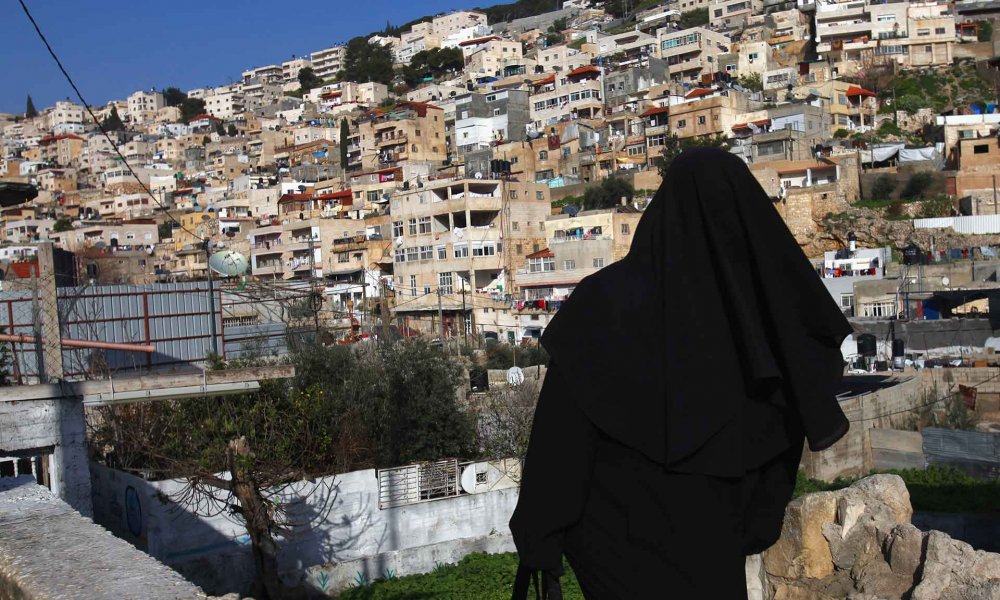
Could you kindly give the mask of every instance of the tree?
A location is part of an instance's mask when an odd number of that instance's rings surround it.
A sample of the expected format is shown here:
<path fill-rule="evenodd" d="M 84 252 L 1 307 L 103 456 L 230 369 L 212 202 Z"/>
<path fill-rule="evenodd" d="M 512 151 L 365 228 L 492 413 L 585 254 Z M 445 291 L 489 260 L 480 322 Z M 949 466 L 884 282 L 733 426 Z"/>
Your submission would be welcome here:
<path fill-rule="evenodd" d="M 913 199 L 923 198 L 929 189 L 933 184 L 935 179 L 934 174 L 928 171 L 920 171 L 922 172 L 913 173 L 908 180 L 901 193 L 902 198 Z"/>
<path fill-rule="evenodd" d="M 680 138 L 675 134 L 672 133 L 666 136 L 661 156 L 656 161 L 657 166 L 661 176 L 665 177 L 673 160 L 685 150 L 690 148 L 703 147 L 713 147 L 728 150 L 729 146 L 728 139 L 722 135 L 713 136 Z"/>
<path fill-rule="evenodd" d="M 34 118 L 38 116 L 38 112 L 33 102 L 31 95 L 29 94 L 27 97 L 26 106 L 26 110 L 25 114 L 26 118 Z"/>
<path fill-rule="evenodd" d="M 231 137 L 235 137 L 238 135 L 238 131 L 235 125 L 236 124 L 229 124 L 227 130 L 227 135 Z"/>
<path fill-rule="evenodd" d="M 871 189 L 871 198 L 876 199 L 887 199 L 891 197 L 896 188 L 897 183 L 895 178 L 887 174 L 882 173 L 877 177 Z"/>
<path fill-rule="evenodd" d="M 326 346 L 317 342 L 324 334 L 289 337 L 290 358 L 296 369 L 293 381 L 263 381 L 259 393 L 101 407 L 91 414 L 89 440 L 94 456 L 116 469 L 188 481 L 184 493 L 172 499 L 193 511 L 228 510 L 247 528 L 259 580 L 254 598 L 280 598 L 284 593 L 277 569 L 280 538 L 294 528 L 310 525 L 294 521 L 285 511 L 288 485 L 306 494 L 304 480 L 360 468 L 383 467 L 448 457 L 468 459 L 478 455 L 475 417 L 459 408 L 456 393 L 463 376 L 457 363 L 419 339 L 378 346 Z M 251 357 L 234 366 L 253 368 L 265 362 Z"/>
<path fill-rule="evenodd" d="M 369 43 L 365 37 L 356 37 L 349 41 L 345 49 L 344 68 L 338 75 L 338 79 L 346 81 L 367 82 L 379 82 L 387 85 L 391 83 L 394 75 L 393 68 L 393 58 L 391 49 L 376 43 Z"/>
<path fill-rule="evenodd" d="M 315 88 L 323 85 L 323 81 L 315 72 L 311 67 L 303 67 L 298 74 L 298 80 L 300 84 L 300 88 L 303 94 Z"/>
<path fill-rule="evenodd" d="M 120 117 L 116 106 L 112 106 L 111 112 L 101 123 L 101 128 L 105 131 L 120 131 L 126 129 Z"/>
<path fill-rule="evenodd" d="M 741 76 L 738 81 L 740 85 L 752 91 L 761 91 L 763 87 L 762 79 L 760 73 L 748 73 L 748 74 Z"/>
<path fill-rule="evenodd" d="M 52 231 L 58 233 L 72 230 L 74 229 L 73 224 L 71 219 L 63 217 L 59 219 L 53 224 Z"/>
<path fill-rule="evenodd" d="M 423 50 L 415 54 L 408 65 L 402 68 L 402 74 L 405 82 L 412 87 L 426 79 L 437 77 L 449 72 L 458 71 L 464 68 L 464 56 L 460 48 L 434 48 L 427 50 Z"/>
<path fill-rule="evenodd" d="M 158 236 L 161 241 L 173 237 L 172 229 L 172 225 L 169 223 L 160 223 L 157 228 Z"/>
<path fill-rule="evenodd" d="M 178 106 L 182 104 L 184 100 L 188 98 L 187 94 L 178 88 L 176 87 L 169 87 L 162 91 L 162 92 L 166 106 Z"/>
<path fill-rule="evenodd" d="M 340 126 L 339 139 L 340 165 L 342 170 L 346 171 L 348 166 L 348 149 L 350 132 L 348 123 L 346 117 L 341 120 Z"/>
<path fill-rule="evenodd" d="M 492 459 L 521 458 L 525 456 L 530 436 L 534 413 L 541 387 L 537 378 L 526 378 L 523 384 L 513 387 L 506 386 L 489 389 L 477 406 L 478 419 L 479 447 L 484 456 Z"/>
<path fill-rule="evenodd" d="M 186 124 L 197 115 L 205 114 L 206 109 L 205 100 L 187 97 L 180 103 L 181 118 L 182 122 Z"/>
<path fill-rule="evenodd" d="M 225 126 L 221 120 L 216 120 L 215 125 L 216 133 L 221 137 L 225 136 L 226 134 Z"/>
<path fill-rule="evenodd" d="M 678 22 L 679 29 L 686 29 L 705 25 L 709 23 L 709 11 L 707 7 L 703 7 L 683 12 L 680 16 Z"/>
<path fill-rule="evenodd" d="M 602 181 L 600 185 L 587 188 L 584 193 L 582 201 L 583 209 L 587 210 L 609 208 L 619 205 L 624 196 L 630 203 L 635 193 L 634 187 L 625 179 L 612 176 Z"/>

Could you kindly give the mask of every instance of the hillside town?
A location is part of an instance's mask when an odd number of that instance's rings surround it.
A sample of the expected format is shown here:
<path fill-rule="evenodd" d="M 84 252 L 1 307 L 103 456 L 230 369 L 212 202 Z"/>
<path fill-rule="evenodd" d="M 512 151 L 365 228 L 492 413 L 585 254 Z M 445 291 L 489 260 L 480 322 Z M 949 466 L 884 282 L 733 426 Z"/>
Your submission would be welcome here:
<path fill-rule="evenodd" d="M 626 257 L 638 224 L 674 158 L 688 148 L 718 147 L 744 160 L 856 332 L 842 346 L 846 375 L 838 400 L 853 424 L 847 438 L 823 453 L 803 453 L 803 477 L 827 483 L 887 471 L 947 468 L 997 492 L 1000 470 L 1000 167 L 1000 3 L 993 0 L 576 0 L 521 2 L 438 14 L 234 73 L 185 91 L 169 82 L 96 106 L 74 97 L 36 108 L 25 81 L 26 111 L 0 115 L 0 386 L 0 458 L 1 482 L 28 474 L 47 490 L 26 497 L 0 482 L 0 522 L 19 515 L 4 506 L 32 506 L 41 520 L 56 503 L 107 528 L 133 546 L 107 548 L 125 570 L 136 547 L 149 559 L 150 597 L 173 576 L 196 592 L 282 597 L 274 581 L 315 597 L 434 570 L 479 551 L 493 555 L 514 550 L 507 527 L 547 356 L 537 340 L 582 279 Z M 288 382 L 273 411 L 297 423 L 326 418 L 336 433 L 301 442 L 311 466 L 256 471 L 257 496 L 244 496 L 222 483 L 238 502 L 289 502 L 259 493 L 269 486 L 299 495 L 312 524 L 279 528 L 226 518 L 234 505 L 184 510 L 159 498 L 187 499 L 215 473 L 198 460 L 171 462 L 154 452 L 151 430 L 188 431 L 160 412 L 154 417 L 126 407 L 211 398 L 277 397 L 275 382 Z M 998 571 L 938 582 L 928 550 L 904 577 L 886 549 L 895 588 L 872 593 L 834 548 L 830 566 L 779 566 L 774 552 L 747 566 L 750 598 L 848 597 L 819 594 L 821 580 L 879 597 L 976 598 L 967 590 L 1000 589 L 996 503 L 956 526 L 911 493 L 915 507 L 887 526 L 942 530 Z M 407 429 L 386 415 L 431 406 L 408 400 L 372 409 L 381 384 L 387 397 L 420 387 L 462 413 L 413 431 L 451 430 L 460 441 L 404 445 Z M 253 454 L 244 442 L 177 432 L 193 455 L 220 442 L 217 466 L 239 481 L 237 456 Z M 234 438 L 236 408 L 184 416 Z M 370 357 L 367 350 L 401 338 L 423 347 Z M 307 414 L 309 394 L 339 394 L 335 405 Z M 826 528 L 814 540 L 781 538 L 801 554 L 830 537 Z M 67 521 L 62 536 L 86 536 L 91 522 Z M 48 587 L 29 578 L 23 597 L 44 597 Z M 290 469 L 309 491 L 285 490 Z M 887 497 L 908 492 L 881 478 Z M 52 408 L 71 398 L 79 415 Z M 264 439 L 283 449 L 300 441 Z"/>

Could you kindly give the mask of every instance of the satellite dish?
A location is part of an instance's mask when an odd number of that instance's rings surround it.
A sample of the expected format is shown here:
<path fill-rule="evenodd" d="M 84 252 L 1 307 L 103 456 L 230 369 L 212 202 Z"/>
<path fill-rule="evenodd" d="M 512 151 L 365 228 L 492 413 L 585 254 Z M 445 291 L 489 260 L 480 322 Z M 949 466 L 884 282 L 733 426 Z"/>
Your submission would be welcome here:
<path fill-rule="evenodd" d="M 102 241 L 99 241 L 94 244 L 95 248 L 99 249 L 103 249 L 106 248 L 106 243 Z"/>
<path fill-rule="evenodd" d="M 950 278 L 946 276 L 943 276 L 941 280 L 941 284 L 946 287 L 949 286 L 950 282 Z"/>
<path fill-rule="evenodd" d="M 509 385 L 514 386 L 523 384 L 524 380 L 524 375 L 522 370 L 518 367 L 515 366 L 510 368 L 507 372 L 507 381 Z"/>
<path fill-rule="evenodd" d="M 249 268 L 249 262 L 246 256 L 232 250 L 224 250 L 214 253 L 209 259 L 209 265 L 212 270 L 224 276 L 231 277 L 245 274 Z"/>
<path fill-rule="evenodd" d="M 395 239 L 395 244 L 398 248 L 402 246 L 404 242 L 404 238 L 401 236 Z"/>
<path fill-rule="evenodd" d="M 475 179 L 481 179 L 483 178 L 483 174 L 480 172 L 476 172 L 474 175 Z"/>

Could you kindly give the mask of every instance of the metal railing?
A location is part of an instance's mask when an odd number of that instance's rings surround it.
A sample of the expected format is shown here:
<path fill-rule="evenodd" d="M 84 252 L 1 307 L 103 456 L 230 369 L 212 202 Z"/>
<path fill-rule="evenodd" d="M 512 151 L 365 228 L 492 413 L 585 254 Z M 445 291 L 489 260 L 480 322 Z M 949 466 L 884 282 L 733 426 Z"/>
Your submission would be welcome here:
<path fill-rule="evenodd" d="M 454 497 L 461 494 L 460 478 L 461 470 L 457 459 L 446 460 L 378 470 L 379 494 L 379 508 L 383 509 L 426 501 Z"/>

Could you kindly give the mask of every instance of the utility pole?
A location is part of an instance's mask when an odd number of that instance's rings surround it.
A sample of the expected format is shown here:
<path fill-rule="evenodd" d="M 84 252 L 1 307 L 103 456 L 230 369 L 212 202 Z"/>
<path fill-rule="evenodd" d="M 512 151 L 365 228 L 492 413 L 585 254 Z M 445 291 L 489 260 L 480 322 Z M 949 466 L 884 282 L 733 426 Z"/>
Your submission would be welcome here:
<path fill-rule="evenodd" d="M 446 354 L 445 339 L 445 333 L 443 317 L 442 296 L 442 291 L 440 287 L 437 288 L 438 308 L 438 313 L 440 337 L 442 345 L 442 349 Z"/>
<path fill-rule="evenodd" d="M 218 346 L 217 331 L 217 327 L 215 317 L 215 306 L 214 285 L 211 265 L 208 263 L 210 256 L 210 243 L 207 239 L 203 244 L 206 256 L 206 267 L 208 284 L 210 332 L 212 353 L 217 357 L 221 357 Z"/>
<path fill-rule="evenodd" d="M 464 285 L 461 290 L 462 300 L 462 317 L 463 343 L 468 346 L 467 332 L 466 321 L 465 323 L 466 315 L 466 302 L 465 297 L 466 291 Z M 995 181 L 995 175 L 994 178 Z"/>
<path fill-rule="evenodd" d="M 383 344 L 388 343 L 389 337 L 390 317 L 387 304 L 388 300 L 385 281 L 383 279 L 380 286 L 380 309 L 382 325 L 382 336 Z"/>

